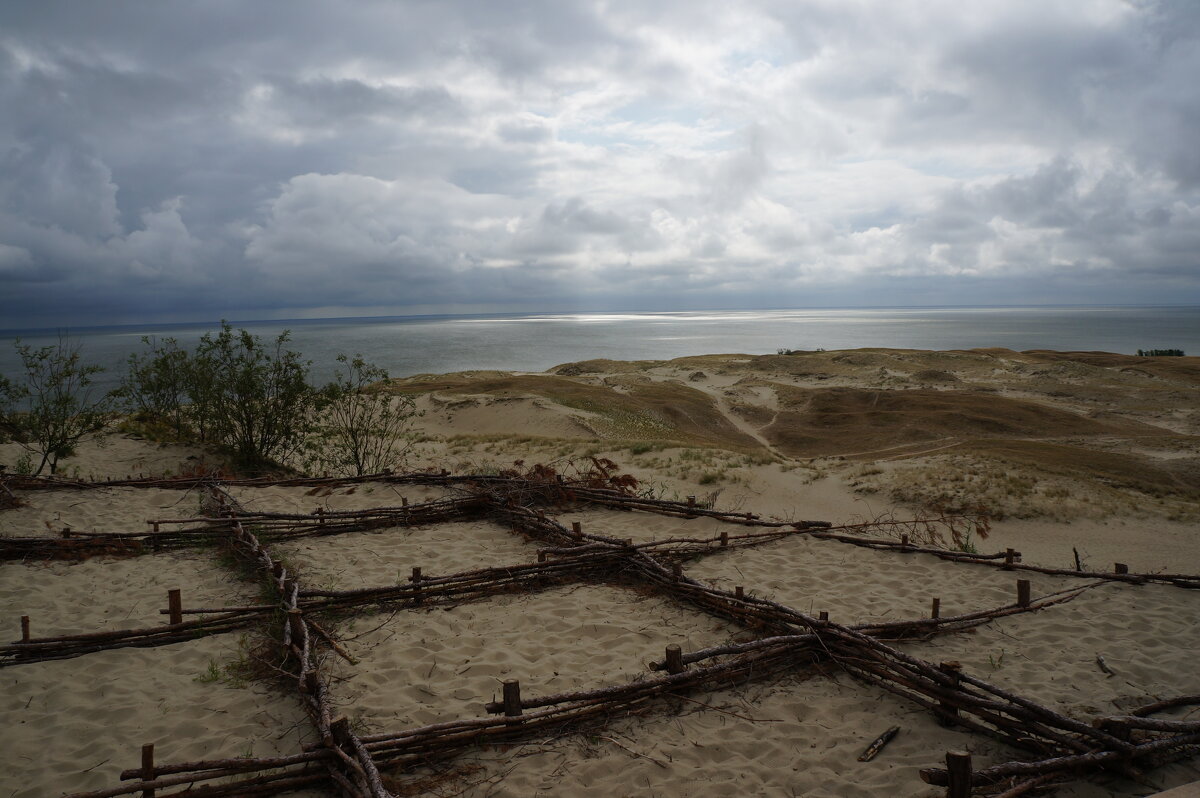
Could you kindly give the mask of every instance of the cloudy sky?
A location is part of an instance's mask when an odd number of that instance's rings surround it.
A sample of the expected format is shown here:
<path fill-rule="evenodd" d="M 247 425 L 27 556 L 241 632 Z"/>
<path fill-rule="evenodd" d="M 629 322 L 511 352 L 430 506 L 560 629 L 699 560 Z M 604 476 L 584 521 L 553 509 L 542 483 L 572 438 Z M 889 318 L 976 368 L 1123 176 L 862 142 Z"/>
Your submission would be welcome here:
<path fill-rule="evenodd" d="M 40 1 L 0 4 L 0 328 L 87 323 L 539 310 L 724 308 L 1031 303 L 1200 303 L 1200 2 L 1001 0 L 581 2 L 340 2 L 336 0 Z"/>

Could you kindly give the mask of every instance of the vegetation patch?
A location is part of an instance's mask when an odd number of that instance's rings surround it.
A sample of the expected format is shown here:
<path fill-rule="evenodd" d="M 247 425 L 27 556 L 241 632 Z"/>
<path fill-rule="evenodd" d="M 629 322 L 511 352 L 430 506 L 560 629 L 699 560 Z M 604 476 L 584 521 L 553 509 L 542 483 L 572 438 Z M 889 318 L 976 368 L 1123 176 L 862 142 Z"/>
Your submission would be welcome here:
<path fill-rule="evenodd" d="M 458 374 L 432 378 L 398 380 L 388 383 L 386 390 L 402 394 L 427 393 L 504 397 L 537 396 L 565 407 L 589 413 L 588 422 L 604 440 L 665 441 L 739 449 L 759 449 L 759 443 L 732 425 L 719 410 L 711 397 L 699 390 L 675 382 L 654 382 L 632 383 L 622 392 L 606 385 L 590 383 L 556 375 Z"/>

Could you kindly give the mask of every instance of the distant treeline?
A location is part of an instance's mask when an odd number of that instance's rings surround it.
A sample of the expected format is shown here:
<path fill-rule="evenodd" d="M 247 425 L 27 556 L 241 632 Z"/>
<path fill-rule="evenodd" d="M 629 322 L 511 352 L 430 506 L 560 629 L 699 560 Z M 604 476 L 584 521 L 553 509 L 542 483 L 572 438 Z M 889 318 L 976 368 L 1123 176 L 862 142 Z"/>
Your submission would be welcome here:
<path fill-rule="evenodd" d="M 1184 356 L 1185 352 L 1181 349 L 1154 349 L 1144 350 L 1140 349 L 1136 351 L 1138 356 L 1152 357 L 1157 356 Z"/>

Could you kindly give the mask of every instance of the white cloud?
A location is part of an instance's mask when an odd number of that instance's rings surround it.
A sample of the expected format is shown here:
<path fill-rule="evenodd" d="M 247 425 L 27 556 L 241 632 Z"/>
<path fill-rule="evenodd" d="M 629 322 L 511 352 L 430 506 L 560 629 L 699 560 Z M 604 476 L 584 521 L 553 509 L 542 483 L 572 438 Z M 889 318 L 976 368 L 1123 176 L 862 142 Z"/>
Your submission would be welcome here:
<path fill-rule="evenodd" d="M 1130 281 L 1165 300 L 1200 299 L 1200 155 L 1193 138 L 1200 121 L 1200 9 L 1185 2 L 834 2 L 677 3 L 339 4 L 326 0 L 254 3 L 230 14 L 201 5 L 106 3 L 102 9 L 50 2 L 0 10 L 0 259 L 0 313 L 50 322 L 68 293 L 129 318 L 146 299 L 192 317 L 216 308 L 394 307 L 521 303 L 551 308 L 564 301 L 721 304 L 723 299 L 774 305 L 798 287 L 861 285 L 862 303 L 888 303 L 895 292 L 871 289 L 872 278 L 934 279 L 970 292 L 978 279 L 1064 285 L 1056 277 L 1086 272 L 1107 283 L 1096 290 L 1120 302 Z"/>

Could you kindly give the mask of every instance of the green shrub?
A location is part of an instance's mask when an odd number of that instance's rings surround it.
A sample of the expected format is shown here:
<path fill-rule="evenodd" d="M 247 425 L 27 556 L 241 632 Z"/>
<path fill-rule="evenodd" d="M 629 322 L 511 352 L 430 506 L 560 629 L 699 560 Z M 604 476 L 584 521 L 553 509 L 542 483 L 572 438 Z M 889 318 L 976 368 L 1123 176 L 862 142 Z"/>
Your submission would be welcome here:
<path fill-rule="evenodd" d="M 360 354 L 352 358 L 340 354 L 338 361 L 343 367 L 321 393 L 321 408 L 306 445 L 306 463 L 312 468 L 333 473 L 359 476 L 378 473 L 402 467 L 416 439 L 411 423 L 419 415 L 412 397 L 371 390 L 371 386 L 388 378 L 386 371 L 365 362 Z"/>
<path fill-rule="evenodd" d="M 57 344 L 35 349 L 16 340 L 14 345 L 20 359 L 24 380 L 19 384 L 0 376 L 0 423 L 11 438 L 19 444 L 39 462 L 31 473 L 38 476 L 48 465 L 51 475 L 56 473 L 60 459 L 72 455 L 81 440 L 102 430 L 112 418 L 115 401 L 111 393 L 95 396 L 92 377 L 104 370 L 99 366 L 83 364 L 81 357 L 81 347 L 63 336 Z"/>

